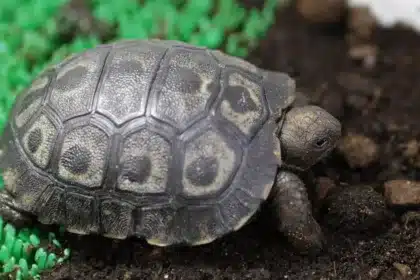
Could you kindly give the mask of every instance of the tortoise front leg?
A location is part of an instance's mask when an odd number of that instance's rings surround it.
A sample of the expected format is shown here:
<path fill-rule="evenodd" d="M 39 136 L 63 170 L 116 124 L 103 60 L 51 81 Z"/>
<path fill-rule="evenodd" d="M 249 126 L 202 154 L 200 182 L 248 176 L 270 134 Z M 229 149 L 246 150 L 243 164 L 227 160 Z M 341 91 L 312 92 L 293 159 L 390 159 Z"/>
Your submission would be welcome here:
<path fill-rule="evenodd" d="M 19 207 L 16 203 L 13 197 L 3 188 L 0 192 L 0 215 L 5 221 L 12 222 L 10 223 L 17 227 L 27 226 L 32 223 L 33 219 L 27 214 L 21 211 L 19 211 Z"/>
<path fill-rule="evenodd" d="M 295 249 L 304 254 L 317 254 L 322 250 L 324 237 L 320 226 L 312 215 L 311 204 L 308 198 L 305 186 L 301 179 L 293 173 L 286 171 L 279 171 L 272 192 L 272 210 L 277 221 L 278 230 L 284 234 Z"/>

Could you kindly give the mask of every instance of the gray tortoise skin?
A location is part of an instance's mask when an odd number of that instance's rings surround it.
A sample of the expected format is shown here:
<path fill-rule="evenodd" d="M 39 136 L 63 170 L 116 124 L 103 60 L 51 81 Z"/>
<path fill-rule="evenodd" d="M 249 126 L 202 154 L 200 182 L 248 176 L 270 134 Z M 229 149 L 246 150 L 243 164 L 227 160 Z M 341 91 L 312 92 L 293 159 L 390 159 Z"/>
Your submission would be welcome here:
<path fill-rule="evenodd" d="M 81 234 L 99 234 L 111 238 L 122 239 L 132 236 L 144 238 L 152 245 L 165 246 L 180 244 L 197 245 L 206 244 L 242 227 L 255 213 L 263 201 L 270 200 L 278 221 L 278 228 L 301 251 L 322 248 L 322 231 L 312 215 L 305 187 L 295 172 L 307 169 L 333 149 L 340 135 L 340 123 L 323 109 L 314 106 L 294 107 L 295 91 L 294 81 L 284 73 L 265 71 L 241 59 L 232 57 L 221 52 L 174 41 L 148 40 L 134 40 L 102 45 L 73 56 L 46 70 L 35 79 L 30 87 L 18 96 L 1 142 L 1 165 L 6 189 L 0 192 L 0 215 L 16 223 L 24 223 L 36 218 L 43 224 L 62 224 L 70 232 Z"/>

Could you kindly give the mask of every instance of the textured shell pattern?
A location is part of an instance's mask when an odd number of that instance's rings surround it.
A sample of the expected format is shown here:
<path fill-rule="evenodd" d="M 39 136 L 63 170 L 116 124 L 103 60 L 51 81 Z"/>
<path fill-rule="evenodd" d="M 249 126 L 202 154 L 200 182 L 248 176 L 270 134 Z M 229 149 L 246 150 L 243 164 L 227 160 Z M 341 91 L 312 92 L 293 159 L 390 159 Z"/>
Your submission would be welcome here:
<path fill-rule="evenodd" d="M 68 231 L 81 234 L 98 233 L 108 237 L 121 239 L 131 236 L 143 237 L 151 244 L 162 246 L 183 243 L 195 245 L 208 243 L 225 234 L 243 226 L 267 197 L 271 189 L 280 160 L 280 144 L 275 136 L 276 122 L 284 108 L 290 105 L 294 97 L 293 82 L 286 74 L 265 72 L 245 61 L 219 52 L 172 41 L 151 40 L 147 41 L 125 41 L 100 46 L 73 56 L 43 72 L 26 91 L 19 95 L 12 112 L 12 120 L 6 128 L 2 141 L 5 158 L 3 164 L 5 185 L 21 209 L 35 214 L 43 224 L 63 224 Z"/>

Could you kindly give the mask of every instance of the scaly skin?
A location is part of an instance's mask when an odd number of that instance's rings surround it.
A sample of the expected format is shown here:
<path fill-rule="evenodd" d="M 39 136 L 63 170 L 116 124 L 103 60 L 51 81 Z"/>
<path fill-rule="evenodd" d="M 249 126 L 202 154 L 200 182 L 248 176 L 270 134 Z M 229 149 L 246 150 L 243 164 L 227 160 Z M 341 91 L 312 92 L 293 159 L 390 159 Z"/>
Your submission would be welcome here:
<path fill-rule="evenodd" d="M 301 179 L 296 175 L 288 171 L 280 171 L 276 179 L 272 192 L 272 210 L 277 220 L 278 230 L 284 234 L 295 249 L 302 253 L 315 254 L 319 253 L 322 249 L 324 241 L 324 237 L 321 228 L 313 216 L 310 203 L 305 186 Z"/>
<path fill-rule="evenodd" d="M 277 219 L 277 228 L 288 238 L 291 243 L 299 252 L 312 254 L 320 252 L 323 246 L 324 240 L 323 234 L 321 228 L 313 216 L 310 203 L 305 186 L 300 178 L 290 170 L 295 170 L 304 171 L 312 166 L 331 152 L 336 145 L 341 135 L 341 126 L 338 120 L 320 107 L 307 105 L 309 106 L 298 107 L 292 108 L 285 116 L 285 120 L 283 124 L 279 124 L 280 138 L 282 153 L 281 157 L 283 162 L 278 173 L 271 193 L 274 215 Z"/>

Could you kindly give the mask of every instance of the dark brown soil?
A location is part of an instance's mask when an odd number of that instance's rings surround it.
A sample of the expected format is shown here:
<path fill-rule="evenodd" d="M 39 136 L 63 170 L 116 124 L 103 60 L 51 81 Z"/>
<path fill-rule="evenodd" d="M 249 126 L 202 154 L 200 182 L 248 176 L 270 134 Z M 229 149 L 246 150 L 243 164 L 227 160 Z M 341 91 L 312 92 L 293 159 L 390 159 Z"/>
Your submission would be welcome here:
<path fill-rule="evenodd" d="M 277 22 L 250 60 L 264 68 L 288 72 L 297 80 L 298 90 L 339 117 L 343 124 L 344 135 L 350 133 L 364 135 L 372 140 L 373 145 L 377 145 L 378 154 L 366 168 L 351 168 L 338 151 L 314 169 L 316 176 L 328 177 L 348 188 L 358 185 L 370 185 L 380 194 L 382 182 L 395 178 L 420 179 L 420 174 L 414 163 L 403 153 L 406 144 L 420 135 L 420 37 L 411 31 L 400 28 L 377 31 L 372 41 L 379 47 L 379 56 L 375 67 L 371 71 L 349 58 L 344 26 L 314 26 L 305 22 L 296 15 L 292 8 L 278 12 Z M 256 279 L 402 279 L 396 263 L 404 264 L 411 268 L 411 274 L 405 279 L 420 279 L 420 225 L 402 225 L 398 219 L 400 211 L 396 211 L 391 224 L 381 231 L 374 231 L 367 227 L 357 228 L 358 221 L 355 217 L 353 234 L 332 229 L 329 218 L 337 218 L 324 209 L 319 216 L 328 237 L 328 244 L 324 253 L 316 258 L 298 256 L 291 251 L 284 240 L 269 223 L 263 211 L 257 220 L 240 231 L 207 246 L 175 249 L 164 251 L 151 248 L 140 241 L 127 241 L 116 244 L 109 240 L 97 237 L 78 238 L 72 235 L 68 237 L 69 247 L 73 249 L 71 262 L 43 276 L 43 280 L 58 279 L 195 279 Z M 353 209 L 352 201 L 343 199 L 342 210 Z"/>

